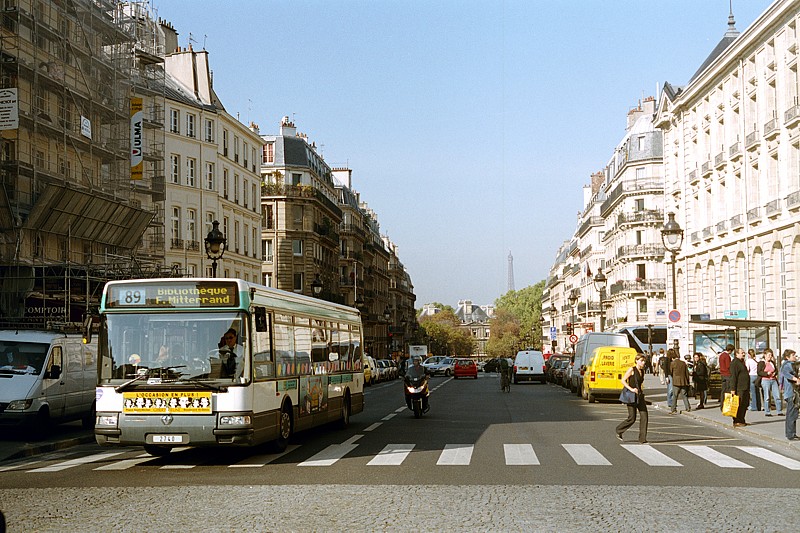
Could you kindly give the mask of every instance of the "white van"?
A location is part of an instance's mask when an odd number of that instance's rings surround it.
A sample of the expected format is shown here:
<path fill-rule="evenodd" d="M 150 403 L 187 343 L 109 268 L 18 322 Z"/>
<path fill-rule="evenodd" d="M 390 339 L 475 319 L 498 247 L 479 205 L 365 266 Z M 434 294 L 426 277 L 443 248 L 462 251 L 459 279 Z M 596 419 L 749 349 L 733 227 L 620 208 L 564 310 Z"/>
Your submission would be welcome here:
<path fill-rule="evenodd" d="M 62 422 L 81 419 L 85 428 L 94 427 L 94 407 L 97 378 L 97 356 L 96 343 L 84 344 L 81 336 L 48 331 L 14 330 L 0 330 L 0 427 L 22 427 L 42 433 L 52 422 Z"/>
<path fill-rule="evenodd" d="M 570 390 L 581 395 L 586 399 L 583 395 L 583 376 L 588 364 L 589 358 L 596 348 L 606 346 L 629 347 L 627 334 L 622 333 L 600 332 L 590 332 L 583 335 L 578 341 L 575 346 L 575 351 L 573 369 L 571 377 Z"/>
<path fill-rule="evenodd" d="M 515 384 L 523 380 L 531 381 L 536 380 L 543 384 L 546 382 L 545 365 L 544 357 L 542 351 L 528 350 L 517 352 L 514 359 L 513 372 L 513 381 Z"/>

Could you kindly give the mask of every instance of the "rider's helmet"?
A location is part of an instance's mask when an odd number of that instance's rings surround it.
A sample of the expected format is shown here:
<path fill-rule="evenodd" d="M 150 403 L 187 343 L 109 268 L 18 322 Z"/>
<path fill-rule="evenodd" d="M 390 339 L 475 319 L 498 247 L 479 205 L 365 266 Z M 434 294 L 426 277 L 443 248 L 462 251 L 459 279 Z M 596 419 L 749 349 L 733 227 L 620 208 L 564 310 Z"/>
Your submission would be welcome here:
<path fill-rule="evenodd" d="M 421 356 L 417 355 L 413 356 L 412 355 L 411 360 L 412 364 L 419 363 L 421 364 L 422 360 Z"/>

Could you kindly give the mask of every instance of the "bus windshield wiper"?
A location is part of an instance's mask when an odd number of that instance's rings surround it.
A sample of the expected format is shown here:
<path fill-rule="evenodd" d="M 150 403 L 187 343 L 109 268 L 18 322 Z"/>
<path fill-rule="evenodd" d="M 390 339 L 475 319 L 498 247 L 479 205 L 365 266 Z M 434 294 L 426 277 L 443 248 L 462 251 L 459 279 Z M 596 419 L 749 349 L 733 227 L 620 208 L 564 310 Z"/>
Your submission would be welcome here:
<path fill-rule="evenodd" d="M 214 391 L 225 391 L 228 389 L 223 385 L 219 385 L 208 383 L 192 377 L 181 377 L 175 382 L 182 383 L 184 382 L 189 383 L 196 384 Z"/>
<path fill-rule="evenodd" d="M 122 392 L 127 389 L 131 385 L 136 382 L 148 377 L 148 374 L 146 372 L 136 376 L 132 379 L 114 388 L 117 393 Z"/>

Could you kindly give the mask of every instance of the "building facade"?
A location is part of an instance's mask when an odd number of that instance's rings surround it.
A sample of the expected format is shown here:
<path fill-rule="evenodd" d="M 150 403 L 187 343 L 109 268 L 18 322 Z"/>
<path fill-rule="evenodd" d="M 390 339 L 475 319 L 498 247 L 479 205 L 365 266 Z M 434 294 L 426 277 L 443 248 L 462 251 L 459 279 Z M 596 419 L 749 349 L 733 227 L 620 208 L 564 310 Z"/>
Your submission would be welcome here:
<path fill-rule="evenodd" d="M 800 18 L 800 1 L 775 1 L 745 32 L 737 33 L 732 19 L 722 41 L 685 87 L 665 86 L 655 123 L 664 134 L 665 210 L 674 212 L 686 235 L 677 258 L 677 288 L 679 307 L 684 312 L 681 324 L 683 350 L 688 349 L 693 330 L 704 326 L 689 322 L 691 315 L 705 315 L 714 320 L 735 314 L 737 318 L 779 322 L 782 343 L 794 347 L 800 340 L 799 290 L 800 210 L 800 120 L 797 29 Z"/>

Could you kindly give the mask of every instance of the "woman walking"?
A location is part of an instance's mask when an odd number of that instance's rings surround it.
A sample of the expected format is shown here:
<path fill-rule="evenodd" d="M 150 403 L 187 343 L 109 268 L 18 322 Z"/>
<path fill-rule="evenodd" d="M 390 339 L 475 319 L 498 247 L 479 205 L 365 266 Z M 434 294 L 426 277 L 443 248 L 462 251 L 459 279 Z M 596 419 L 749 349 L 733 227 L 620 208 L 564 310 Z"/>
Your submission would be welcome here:
<path fill-rule="evenodd" d="M 707 396 L 709 372 L 705 357 L 700 353 L 695 353 L 693 357 L 694 362 L 692 375 L 695 391 L 699 396 L 699 404 L 696 409 L 703 409 L 707 400 Z"/>
<path fill-rule="evenodd" d="M 761 379 L 761 384 L 763 391 L 763 404 L 766 417 L 772 417 L 770 403 L 774 401 L 778 416 L 783 416 L 780 390 L 777 379 L 778 369 L 775 362 L 773 352 L 770 348 L 764 349 L 764 359 L 758 363 L 758 374 Z"/>
<path fill-rule="evenodd" d="M 623 433 L 635 423 L 637 416 L 637 409 L 640 413 L 639 432 L 639 442 L 643 444 L 647 442 L 648 413 L 645 400 L 645 395 L 643 390 L 645 359 L 644 355 L 640 354 L 636 356 L 634 365 L 628 369 L 621 380 L 624 388 L 636 394 L 634 403 L 627 403 L 628 417 L 616 427 L 615 431 L 618 439 L 623 440 Z"/>

